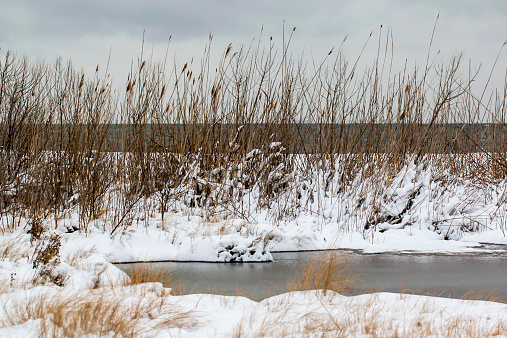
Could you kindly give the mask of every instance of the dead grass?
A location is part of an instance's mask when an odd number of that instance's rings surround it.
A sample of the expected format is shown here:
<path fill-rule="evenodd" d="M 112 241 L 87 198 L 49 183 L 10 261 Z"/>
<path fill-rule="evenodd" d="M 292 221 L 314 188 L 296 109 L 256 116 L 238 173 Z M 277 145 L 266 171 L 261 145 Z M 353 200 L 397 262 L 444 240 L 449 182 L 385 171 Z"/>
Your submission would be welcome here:
<path fill-rule="evenodd" d="M 88 249 L 81 248 L 77 250 L 71 252 L 65 256 L 63 260 L 71 266 L 78 268 L 82 263 L 85 260 L 90 257 L 98 251 L 95 249 L 97 248 L 93 247 Z"/>
<path fill-rule="evenodd" d="M 3 305 L 6 312 L 5 320 L 1 323 L 2 327 L 20 325 L 29 321 L 38 321 L 38 337 L 79 337 L 87 335 L 107 336 L 111 334 L 120 337 L 138 337 L 141 333 L 145 336 L 155 335 L 157 329 L 178 328 L 190 329 L 198 325 L 199 319 L 196 312 L 183 309 L 176 304 L 166 306 L 164 297 L 157 295 L 146 288 L 132 288 L 124 289 L 102 288 L 91 291 L 66 293 L 60 291 L 34 296 L 21 300 L 12 300 Z"/>
<path fill-rule="evenodd" d="M 301 271 L 297 279 L 287 285 L 287 291 L 312 291 L 302 299 L 292 294 L 284 294 L 263 300 L 264 307 L 246 314 L 232 333 L 234 337 L 270 337 L 274 336 L 335 337 L 364 336 L 375 337 L 423 337 L 432 336 L 455 337 L 482 337 L 507 334 L 507 324 L 501 321 L 495 322 L 495 315 L 486 317 L 470 314 L 466 311 L 449 310 L 446 306 L 438 306 L 434 298 L 426 298 L 400 293 L 392 307 L 375 293 L 362 295 L 359 301 L 345 295 L 358 278 L 347 274 L 346 257 L 335 252 L 328 252 L 307 264 Z M 472 290 L 462 298 L 471 299 L 484 299 L 485 293 Z M 499 300 L 491 293 L 487 300 L 492 301 Z M 410 301 L 408 297 L 420 297 L 417 302 Z M 489 325 L 488 320 L 493 320 L 497 325 Z"/>
<path fill-rule="evenodd" d="M 14 237 L 4 237 L 0 239 L 0 260 L 9 260 L 13 262 L 18 262 L 19 260 L 26 259 L 32 257 L 33 253 L 33 248 L 31 248 L 29 239 L 25 236 L 18 236 Z"/>
<path fill-rule="evenodd" d="M 432 299 L 420 299 L 418 303 L 414 304 L 410 302 L 403 304 L 403 300 L 390 306 L 375 295 L 370 295 L 368 299 L 357 300 L 332 293 L 317 293 L 300 300 L 289 296 L 263 302 L 264 308 L 247 312 L 233 332 L 233 337 L 344 337 L 357 336 L 380 337 L 425 337 L 429 336 L 448 337 L 483 337 L 507 334 L 507 325 L 493 314 L 487 317 L 479 314 L 470 314 L 466 311 L 455 311 L 448 308 L 435 305 Z"/>
<path fill-rule="evenodd" d="M 496 302 L 507 303 L 507 299 L 503 297 L 498 296 L 498 295 L 495 290 L 487 290 L 478 286 L 473 288 L 472 288 L 465 293 L 460 299 L 469 300 L 481 300 L 485 301 Z"/>
<path fill-rule="evenodd" d="M 303 58 L 293 58 L 288 45 L 280 46 L 283 53 L 277 53 L 275 44 L 265 45 L 260 41 L 247 48 L 229 45 L 217 65 L 211 63 L 210 45 L 200 62 L 179 64 L 176 60 L 170 70 L 166 59 L 156 62 L 142 54 L 126 77 L 126 88 L 116 91 L 108 74 L 101 75 L 99 69 L 89 78 L 61 59 L 52 64 L 20 58 L 8 51 L 0 50 L 0 112 L 0 168 L 0 231 L 10 231 L 19 226 L 21 219 L 53 220 L 56 228 L 58 220 L 72 213 L 77 214 L 79 225 L 68 230 L 85 232 L 99 217 L 105 221 L 111 234 L 124 232 L 143 214 L 158 211 L 163 215 L 178 202 L 188 208 L 200 207 L 206 220 L 221 215 L 248 220 L 252 214 L 250 205 L 237 204 L 245 194 L 255 193 L 259 208 L 270 208 L 274 220 L 298 216 L 304 186 L 297 178 L 304 173 L 311 182 L 313 173 L 321 171 L 326 175 L 325 191 L 347 187 L 360 175 L 362 180 L 374 177 L 370 189 L 382 190 L 382 183 L 393 178 L 408 161 L 437 165 L 424 156 L 429 154 L 450 155 L 476 153 L 483 155 L 482 161 L 466 155 L 459 162 L 444 156 L 438 164 L 453 175 L 469 178 L 487 185 L 503 180 L 507 171 L 505 140 L 505 103 L 507 92 L 499 88 L 492 88 L 492 96 L 473 94 L 484 91 L 472 87 L 476 75 L 463 64 L 460 54 L 439 64 L 436 54 L 431 64 L 396 74 L 385 68 L 393 55 L 380 49 L 377 57 L 363 73 L 346 59 L 341 49 L 309 68 Z M 334 166 L 335 154 L 343 154 L 340 168 Z M 299 154 L 303 161 L 295 161 L 292 154 Z M 330 187 L 335 176 L 338 186 Z"/>
<path fill-rule="evenodd" d="M 294 281 L 287 284 L 286 289 L 288 292 L 295 291 L 318 290 L 330 290 L 344 295 L 357 281 L 358 277 L 349 275 L 349 267 L 346 262 L 346 255 L 333 251 L 329 251 L 307 262 L 305 266 Z"/>
<path fill-rule="evenodd" d="M 163 269 L 151 263 L 134 263 L 129 273 L 129 278 L 124 285 L 134 285 L 147 283 L 154 282 L 158 282 L 163 284 L 164 286 L 169 287 L 171 284 L 171 274 Z"/>

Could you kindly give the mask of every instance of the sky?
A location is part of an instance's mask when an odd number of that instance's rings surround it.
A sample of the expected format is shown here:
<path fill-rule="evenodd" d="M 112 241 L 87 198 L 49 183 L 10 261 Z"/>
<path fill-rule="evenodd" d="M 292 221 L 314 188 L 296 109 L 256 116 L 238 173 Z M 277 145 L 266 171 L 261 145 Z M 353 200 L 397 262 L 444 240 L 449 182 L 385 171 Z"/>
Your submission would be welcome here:
<path fill-rule="evenodd" d="M 271 38 L 281 50 L 283 26 L 287 35 L 296 27 L 291 44 L 291 52 L 308 60 L 322 60 L 333 47 L 339 48 L 346 36 L 342 52 L 350 59 L 356 59 L 369 36 L 373 32 L 361 60 L 370 64 L 375 60 L 380 33 L 384 38 L 389 27 L 394 39 L 394 63 L 398 70 L 406 62 L 421 65 L 425 63 L 434 25 L 439 15 L 431 51 L 433 56 L 439 51 L 438 58 L 444 62 L 457 53 L 463 52 L 467 67 L 469 62 L 473 70 L 482 65 L 481 80 L 485 83 L 499 52 L 507 38 L 507 0 L 426 0 L 422 1 L 378 0 L 333 1 L 329 0 L 260 0 L 254 1 L 232 0 L 154 0 L 150 1 L 116 0 L 44 0 L 14 1 L 0 0 L 0 49 L 13 51 L 17 54 L 53 62 L 58 57 L 72 60 L 76 67 L 92 75 L 98 63 L 104 70 L 109 59 L 109 71 L 115 84 L 125 84 L 132 60 L 136 60 L 141 53 L 143 37 L 145 53 L 152 55 L 155 60 L 163 60 L 167 50 L 171 58 L 183 63 L 193 58 L 197 60 L 202 57 L 209 35 L 213 35 L 212 51 L 217 58 L 231 42 L 236 50 L 242 45 L 249 45 L 254 38 L 259 38 L 264 42 Z M 503 88 L 507 63 L 507 46 L 501 54 L 492 76 L 490 87 Z"/>

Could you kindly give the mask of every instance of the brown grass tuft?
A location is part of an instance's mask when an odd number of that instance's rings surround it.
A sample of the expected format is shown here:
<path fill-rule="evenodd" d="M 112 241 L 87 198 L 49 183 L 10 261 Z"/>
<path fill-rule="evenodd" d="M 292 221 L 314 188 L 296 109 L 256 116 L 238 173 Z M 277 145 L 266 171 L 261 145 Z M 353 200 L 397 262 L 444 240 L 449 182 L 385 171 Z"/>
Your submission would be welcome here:
<path fill-rule="evenodd" d="M 334 251 L 329 251 L 316 258 L 309 261 L 293 282 L 288 283 L 286 287 L 287 291 L 324 290 L 330 290 L 341 294 L 346 293 L 357 280 L 357 276 L 353 276 L 349 275 L 349 267 L 346 263 L 346 256 Z"/>
<path fill-rule="evenodd" d="M 19 260 L 28 258 L 32 256 L 33 250 L 30 246 L 29 240 L 25 237 L 21 236 L 14 237 L 7 237 L 0 239 L 0 259 L 3 260 L 7 259 L 13 262 L 18 262 Z"/>
<path fill-rule="evenodd" d="M 146 283 L 157 282 L 161 283 L 166 287 L 171 284 L 171 274 L 163 269 L 162 269 L 154 264 L 146 263 L 137 263 L 132 265 L 132 268 L 129 274 L 130 279 L 124 285 L 134 285 Z"/>
<path fill-rule="evenodd" d="M 178 328 L 190 329 L 200 323 L 193 311 L 184 310 L 175 304 L 166 307 L 164 296 L 160 297 L 145 289 L 120 290 L 112 288 L 103 288 L 87 292 L 63 293 L 61 291 L 33 296 L 23 300 L 12 300 L 8 304 L 4 304 L 6 313 L 5 319 L 0 325 L 3 327 L 20 325 L 29 321 L 38 321 L 38 337 L 78 337 L 87 335 L 108 336 L 112 334 L 119 337 L 136 337 L 141 334 L 155 334 L 157 329 Z"/>

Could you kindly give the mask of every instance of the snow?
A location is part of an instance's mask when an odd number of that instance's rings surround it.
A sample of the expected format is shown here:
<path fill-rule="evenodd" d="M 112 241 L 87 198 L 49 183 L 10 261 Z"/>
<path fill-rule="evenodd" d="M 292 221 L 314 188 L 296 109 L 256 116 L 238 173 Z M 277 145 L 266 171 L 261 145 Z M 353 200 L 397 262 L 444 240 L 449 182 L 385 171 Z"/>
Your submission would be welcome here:
<path fill-rule="evenodd" d="M 94 293 L 104 292 L 105 298 L 124 295 L 134 303 L 141 299 L 164 299 L 156 315 L 151 314 L 139 321 L 140 331 L 161 336 L 225 336 L 252 332 L 269 336 L 300 335 L 311 329 L 326 331 L 328 335 L 402 335 L 445 335 L 456 328 L 446 327 L 459 319 L 471 325 L 474 333 L 493 332 L 495 327 L 502 327 L 502 334 L 506 333 L 507 305 L 492 302 L 443 299 L 434 297 L 380 293 L 350 297 L 323 291 L 311 291 L 287 293 L 258 302 L 241 297 L 206 295 L 171 296 L 159 283 L 128 287 L 129 277 L 111 263 L 118 262 L 163 261 L 244 262 L 273 261 L 271 252 L 308 250 L 351 249 L 369 253 L 395 252 L 410 253 L 464 253 L 506 251 L 502 246 L 507 244 L 507 207 L 505 201 L 507 184 L 504 180 L 485 187 L 468 180 L 451 178 L 445 172 L 408 163 L 393 179 L 383 182 L 381 177 L 356 178 L 347 186 L 341 185 L 338 173 L 317 171 L 308 176 L 292 174 L 292 178 L 298 182 L 297 191 L 283 191 L 284 170 L 289 166 L 282 162 L 265 175 L 266 181 L 282 190 L 270 201 L 263 201 L 258 184 L 251 188 L 244 187 L 237 177 L 242 175 L 225 168 L 219 170 L 235 177 L 228 184 L 236 189 L 233 201 L 211 214 L 206 208 L 178 201 L 163 215 L 153 210 L 136 214 L 130 225 L 112 234 L 108 219 L 99 219 L 90 223 L 86 232 L 68 231 L 79 224 L 77 211 L 57 219 L 58 226 L 47 233 L 59 236 L 61 245 L 57 259 L 48 265 L 53 273 L 49 278 L 62 277 L 60 282 L 53 283 L 40 277 L 40 271 L 33 266 L 36 248 L 27 232 L 27 219 L 19 219 L 20 225 L 12 231 L 0 233 L 0 305 L 0 336 L 34 336 L 43 329 L 54 325 L 51 318 L 28 318 L 20 323 L 10 323 L 7 317 L 17 302 L 27 301 L 38 295 L 58 295 L 63 298 L 100 297 Z M 176 305 L 196 318 L 192 325 L 160 327 L 166 309 Z M 261 161 L 274 158 L 254 149 L 245 159 Z M 268 148 L 278 152 L 281 145 L 273 141 Z M 51 228 L 55 221 L 48 217 L 46 227 Z M 378 326 L 366 328 L 368 321 Z M 148 198 L 143 203 L 156 203 Z"/>
<path fill-rule="evenodd" d="M 6 305 L 0 315 L 0 319 L 4 320 L 18 309 L 22 299 L 29 302 L 44 295 L 48 301 L 86 298 L 89 302 L 99 297 L 118 302 L 124 306 L 141 302 L 147 312 L 131 319 L 138 324 L 137 336 L 180 337 L 255 336 L 295 336 L 308 335 L 317 336 L 324 334 L 331 336 L 437 336 L 498 334 L 506 336 L 507 305 L 493 302 L 459 300 L 434 297 L 385 293 L 376 293 L 357 296 L 344 296 L 334 292 L 321 290 L 290 292 L 256 302 L 244 297 L 200 294 L 173 296 L 158 283 L 148 283 L 114 290 L 110 289 L 87 291 L 57 291 L 48 287 L 39 287 L 29 291 L 15 291 L 1 295 L 0 300 Z M 18 337 L 37 336 L 43 323 L 52 330 L 59 331 L 51 317 L 42 315 L 43 318 L 30 319 L 18 324 L 0 328 L 0 336 Z M 174 317 L 175 310 L 179 312 L 181 317 Z M 150 303 L 157 303 L 156 307 L 149 307 Z M 5 303 L 6 298 L 13 301 Z"/>

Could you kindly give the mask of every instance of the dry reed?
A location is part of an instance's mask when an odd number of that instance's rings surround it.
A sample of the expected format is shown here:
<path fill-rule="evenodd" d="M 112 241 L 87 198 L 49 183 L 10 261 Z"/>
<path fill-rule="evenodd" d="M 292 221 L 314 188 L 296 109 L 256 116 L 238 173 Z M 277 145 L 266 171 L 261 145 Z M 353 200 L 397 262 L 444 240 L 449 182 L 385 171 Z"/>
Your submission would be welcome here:
<path fill-rule="evenodd" d="M 342 294 L 346 294 L 357 281 L 357 276 L 350 275 L 349 270 L 349 266 L 346 262 L 346 256 L 342 254 L 333 251 L 329 251 L 307 262 L 305 266 L 299 273 L 298 277 L 293 281 L 287 284 L 286 288 L 288 292 L 295 291 L 318 290 L 330 290 Z"/>
<path fill-rule="evenodd" d="M 316 180 L 315 173 L 322 172 L 326 177 L 325 189 L 342 190 L 359 177 L 373 180 L 369 189 L 379 191 L 409 162 L 446 169 L 449 175 L 470 179 L 485 186 L 500 182 L 507 173 L 505 131 L 506 91 L 497 90 L 489 99 L 474 94 L 475 73 L 463 75 L 462 56 L 458 55 L 443 63 L 433 60 L 423 67 L 392 74 L 384 66 L 391 56 L 386 48 L 359 77 L 356 59 L 352 67 L 341 50 L 327 56 L 311 71 L 303 57 L 295 59 L 288 54 L 289 45 L 282 46 L 283 53 L 277 53 L 273 41 L 264 50 L 261 43 L 249 48 L 228 46 L 216 68 L 210 62 L 211 40 L 199 67 L 192 63 L 167 65 L 167 60 L 157 63 L 141 54 L 136 67 L 128 74 L 124 90 L 114 90 L 107 72 L 102 76 L 99 70 L 89 78 L 60 59 L 52 64 L 20 58 L 7 50 L 0 61 L 0 231 L 12 231 L 27 219 L 42 222 L 52 220 L 56 228 L 60 219 L 77 213 L 80 226 L 67 229 L 86 232 L 99 218 L 104 220 L 111 234 L 122 233 L 134 224 L 139 215 L 158 210 L 163 215 L 173 207 L 202 208 L 209 218 L 217 212 L 249 220 L 254 210 L 240 201 L 246 195 L 256 196 L 257 208 L 269 208 L 274 220 L 296 216 L 304 206 L 301 201 L 302 182 Z"/>

